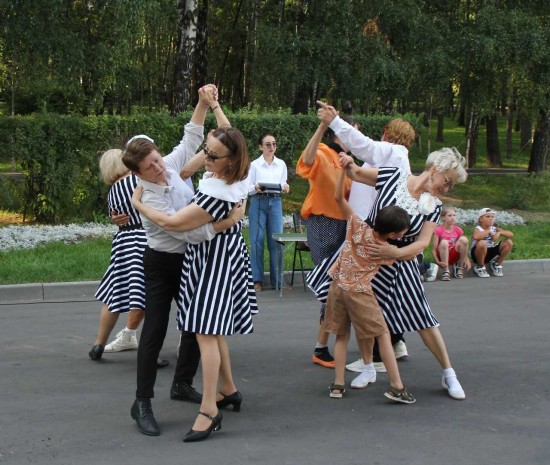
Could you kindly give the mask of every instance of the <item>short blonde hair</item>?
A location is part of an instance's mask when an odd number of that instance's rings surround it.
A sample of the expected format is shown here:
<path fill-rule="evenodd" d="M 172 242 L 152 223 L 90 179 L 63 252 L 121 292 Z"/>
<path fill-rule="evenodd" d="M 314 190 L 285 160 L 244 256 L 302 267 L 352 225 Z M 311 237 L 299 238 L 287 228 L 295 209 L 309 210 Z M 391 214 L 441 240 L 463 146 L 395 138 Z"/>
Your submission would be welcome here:
<path fill-rule="evenodd" d="M 437 172 L 442 173 L 453 171 L 456 175 L 457 183 L 462 183 L 466 181 L 468 175 L 467 174 L 465 166 L 465 160 L 455 147 L 450 148 L 444 147 L 429 154 L 426 162 L 425 169 L 428 170 L 434 167 Z"/>
<path fill-rule="evenodd" d="M 387 123 L 384 128 L 385 136 L 386 134 L 385 140 L 388 142 L 405 146 L 408 149 L 412 145 L 415 140 L 416 136 L 415 130 L 410 123 L 400 118 L 396 118 Z"/>
<path fill-rule="evenodd" d="M 129 169 L 122 163 L 122 151 L 119 149 L 111 149 L 102 154 L 99 164 L 101 180 L 106 184 L 111 185 L 122 176 L 128 173 Z"/>

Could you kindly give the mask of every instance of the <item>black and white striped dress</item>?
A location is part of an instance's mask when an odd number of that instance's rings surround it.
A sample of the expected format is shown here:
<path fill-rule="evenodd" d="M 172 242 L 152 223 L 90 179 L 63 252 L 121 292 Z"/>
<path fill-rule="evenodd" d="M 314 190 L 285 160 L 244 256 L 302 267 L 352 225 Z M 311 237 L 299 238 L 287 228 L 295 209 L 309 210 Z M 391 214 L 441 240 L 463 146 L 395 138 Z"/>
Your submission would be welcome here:
<path fill-rule="evenodd" d="M 256 296 L 253 283 L 249 254 L 242 233 L 242 222 L 216 235 L 214 239 L 197 244 L 188 244 L 184 260 L 178 303 L 178 329 L 200 334 L 217 335 L 245 334 L 253 332 L 252 316 L 258 312 Z M 216 222 L 227 217 L 235 203 L 215 198 L 199 191 L 192 201 L 212 215 Z"/>
<path fill-rule="evenodd" d="M 120 228 L 113 237 L 110 262 L 108 267 L 101 281 L 95 296 L 98 300 L 106 304 L 111 312 L 127 312 L 133 309 L 145 309 L 145 293 L 143 259 L 143 253 L 147 243 L 146 234 L 144 230 L 138 212 L 131 206 L 131 196 L 138 182 L 136 175 L 130 174 L 112 185 L 107 198 L 109 216 L 114 211 L 127 214 L 130 218 L 128 224 Z"/>
<path fill-rule="evenodd" d="M 391 333 L 396 334 L 424 329 L 431 327 L 439 326 L 439 322 L 431 312 L 420 277 L 417 260 L 396 260 L 392 266 L 381 266 L 379 271 L 372 281 L 372 286 Z M 396 205 L 402 207 L 409 213 L 410 221 L 410 228 L 401 240 L 390 242 L 400 248 L 410 244 L 416 240 L 425 222 L 430 221 L 437 223 L 440 217 L 441 205 L 437 206 L 432 214 L 424 215 L 418 212 L 418 201 L 411 196 L 407 188 L 407 180 L 408 174 L 396 168 L 379 168 L 376 189 L 378 193 L 376 200 L 367 222 L 372 225 L 377 212 L 384 207 L 390 205 Z M 325 303 L 331 280 L 327 272 L 338 256 L 339 251 L 313 270 L 308 277 L 307 281 L 319 300 Z"/>

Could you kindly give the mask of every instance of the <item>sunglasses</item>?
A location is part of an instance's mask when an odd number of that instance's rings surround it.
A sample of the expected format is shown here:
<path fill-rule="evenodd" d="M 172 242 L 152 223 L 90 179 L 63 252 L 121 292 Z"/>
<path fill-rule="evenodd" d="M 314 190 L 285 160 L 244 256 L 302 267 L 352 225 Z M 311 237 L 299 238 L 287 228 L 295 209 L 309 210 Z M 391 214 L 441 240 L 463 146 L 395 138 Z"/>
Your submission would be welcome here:
<path fill-rule="evenodd" d="M 276 147 L 277 147 L 277 143 L 276 142 L 270 143 L 272 142 L 267 142 L 264 144 L 267 148 Z"/>
<path fill-rule="evenodd" d="M 210 159 L 209 160 L 214 162 L 219 159 L 227 158 L 233 156 L 231 155 L 221 156 L 214 153 L 210 151 L 206 145 L 205 143 L 202 148 L 203 152 L 204 151 L 206 158 Z"/>

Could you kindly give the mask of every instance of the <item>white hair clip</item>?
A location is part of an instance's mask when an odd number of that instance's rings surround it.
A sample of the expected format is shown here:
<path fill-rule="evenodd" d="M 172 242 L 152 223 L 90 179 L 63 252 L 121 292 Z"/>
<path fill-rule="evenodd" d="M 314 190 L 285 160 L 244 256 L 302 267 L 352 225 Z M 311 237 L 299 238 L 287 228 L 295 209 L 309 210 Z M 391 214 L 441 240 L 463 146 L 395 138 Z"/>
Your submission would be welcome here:
<path fill-rule="evenodd" d="M 154 144 L 155 143 L 154 140 L 146 135 L 142 134 L 141 134 L 133 136 L 133 137 L 127 141 L 126 146 L 127 147 L 133 141 L 137 139 L 144 139 Z"/>

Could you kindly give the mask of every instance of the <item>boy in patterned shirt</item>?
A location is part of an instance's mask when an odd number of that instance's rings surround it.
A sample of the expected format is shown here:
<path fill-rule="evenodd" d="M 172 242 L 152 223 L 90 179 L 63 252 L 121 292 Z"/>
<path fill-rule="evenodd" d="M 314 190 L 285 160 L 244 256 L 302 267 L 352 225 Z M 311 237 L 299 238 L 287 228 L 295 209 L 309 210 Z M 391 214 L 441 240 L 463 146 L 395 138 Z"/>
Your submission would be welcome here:
<path fill-rule="evenodd" d="M 372 347 L 375 337 L 378 342 L 382 359 L 386 367 L 390 380 L 390 388 L 384 395 L 393 401 L 405 403 L 414 403 L 415 399 L 406 389 L 401 380 L 388 329 L 371 286 L 371 281 L 381 265 L 390 265 L 393 260 L 374 260 L 368 256 L 368 244 L 401 238 L 409 227 L 409 217 L 406 211 L 396 206 L 389 206 L 379 210 L 373 229 L 355 215 L 344 195 L 345 169 L 339 175 L 335 190 L 335 199 L 348 221 L 347 226 L 346 238 L 338 259 L 328 272 L 333 280 L 329 288 L 325 319 L 323 323 L 324 329 L 337 336 L 334 350 L 335 366 L 335 379 L 330 388 L 330 398 L 341 398 L 345 390 L 345 379 L 346 352 L 350 336 L 350 325 L 353 324 L 358 339 L 371 339 L 372 343 L 364 345 Z M 362 388 L 375 381 L 376 375 L 372 361 L 372 348 L 370 353 L 362 354 L 365 365 L 364 370 L 351 384 L 351 388 Z M 351 158 L 341 154 L 344 165 Z"/>

